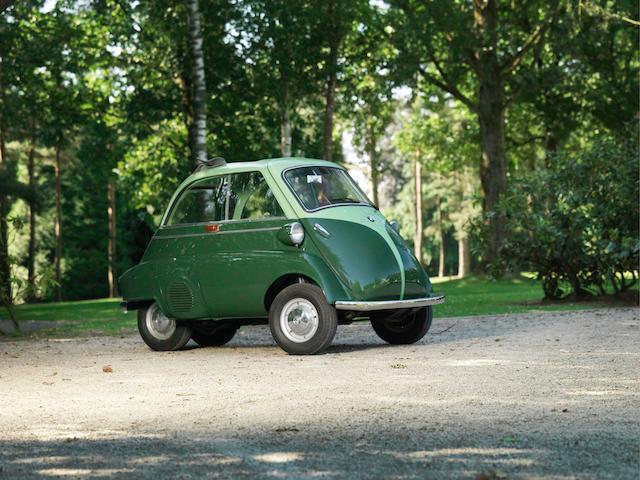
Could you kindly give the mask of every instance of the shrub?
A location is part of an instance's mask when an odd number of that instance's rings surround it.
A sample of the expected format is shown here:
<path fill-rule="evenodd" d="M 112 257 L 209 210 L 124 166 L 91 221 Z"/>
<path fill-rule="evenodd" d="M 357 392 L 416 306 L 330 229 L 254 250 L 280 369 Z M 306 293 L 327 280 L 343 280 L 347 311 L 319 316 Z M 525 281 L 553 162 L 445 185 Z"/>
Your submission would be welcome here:
<path fill-rule="evenodd" d="M 564 296 L 563 285 L 569 284 L 574 300 L 597 292 L 603 295 L 608 281 L 617 295 L 636 283 L 640 248 L 639 235 L 639 217 L 638 146 L 635 140 L 617 142 L 611 139 L 600 139 L 587 150 L 578 154 L 563 151 L 555 156 L 553 168 L 533 172 L 515 179 L 495 212 L 487 215 L 500 215 L 503 220 L 503 243 L 499 247 L 499 261 L 488 267 L 495 273 L 526 268 L 536 271 L 543 285 L 545 298 L 554 299 Z M 481 251 L 486 247 L 487 234 L 484 221 L 472 226 L 472 232 Z"/>

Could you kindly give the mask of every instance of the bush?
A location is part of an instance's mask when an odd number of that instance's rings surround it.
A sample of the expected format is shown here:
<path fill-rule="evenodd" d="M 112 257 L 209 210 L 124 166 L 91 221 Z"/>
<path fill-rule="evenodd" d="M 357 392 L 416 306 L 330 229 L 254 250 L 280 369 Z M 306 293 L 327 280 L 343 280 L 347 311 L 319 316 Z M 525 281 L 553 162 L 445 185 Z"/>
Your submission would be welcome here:
<path fill-rule="evenodd" d="M 488 215 L 501 215 L 503 222 L 503 243 L 499 247 L 499 261 L 489 267 L 495 273 L 525 268 L 537 271 L 547 299 L 557 299 L 565 295 L 564 286 L 568 284 L 574 299 L 597 293 L 603 294 L 608 281 L 617 295 L 636 283 L 640 247 L 639 238 L 639 217 L 638 146 L 634 139 L 627 142 L 602 139 L 595 142 L 589 150 L 576 154 L 561 152 L 555 156 L 552 169 L 535 171 L 514 180 L 496 211 Z M 481 250 L 486 247 L 487 234 L 484 222 L 478 222 L 472 228 L 472 232 Z"/>

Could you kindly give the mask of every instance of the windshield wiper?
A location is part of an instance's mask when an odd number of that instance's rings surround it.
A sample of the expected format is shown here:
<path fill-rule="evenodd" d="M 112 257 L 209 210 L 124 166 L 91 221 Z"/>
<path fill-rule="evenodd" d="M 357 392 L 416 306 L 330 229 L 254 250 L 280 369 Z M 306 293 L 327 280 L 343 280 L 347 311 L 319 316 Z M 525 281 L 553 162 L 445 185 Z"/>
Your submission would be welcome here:
<path fill-rule="evenodd" d="M 332 204 L 343 203 L 347 203 L 364 204 L 365 202 L 358 200 L 346 197 L 347 198 L 335 198 L 330 200 Z"/>

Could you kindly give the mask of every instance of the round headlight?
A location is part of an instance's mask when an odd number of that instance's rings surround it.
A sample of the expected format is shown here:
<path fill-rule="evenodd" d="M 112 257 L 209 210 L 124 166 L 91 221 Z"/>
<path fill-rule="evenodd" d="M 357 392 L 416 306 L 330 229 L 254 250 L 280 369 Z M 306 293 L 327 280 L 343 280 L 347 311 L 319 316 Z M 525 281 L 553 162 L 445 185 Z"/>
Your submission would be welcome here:
<path fill-rule="evenodd" d="M 291 225 L 289 235 L 292 243 L 297 246 L 303 242 L 305 234 L 303 226 L 300 223 L 296 222 Z"/>

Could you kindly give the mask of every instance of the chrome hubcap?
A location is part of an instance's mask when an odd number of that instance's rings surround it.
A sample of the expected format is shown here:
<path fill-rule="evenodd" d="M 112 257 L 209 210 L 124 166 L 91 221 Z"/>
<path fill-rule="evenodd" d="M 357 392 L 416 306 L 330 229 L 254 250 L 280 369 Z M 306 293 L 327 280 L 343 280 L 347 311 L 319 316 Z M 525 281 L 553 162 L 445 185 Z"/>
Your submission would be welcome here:
<path fill-rule="evenodd" d="M 280 327 L 285 336 L 290 340 L 296 343 L 302 343 L 307 341 L 313 337 L 318 330 L 319 322 L 319 317 L 316 307 L 309 301 L 302 298 L 296 298 L 286 303 L 281 312 L 280 319 Z"/>
<path fill-rule="evenodd" d="M 165 316 L 155 302 L 147 311 L 146 318 L 146 325 L 149 332 L 158 340 L 167 340 L 172 336 L 176 328 L 176 321 Z"/>

